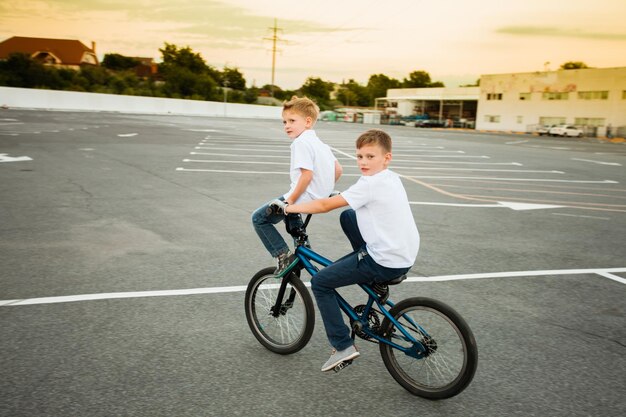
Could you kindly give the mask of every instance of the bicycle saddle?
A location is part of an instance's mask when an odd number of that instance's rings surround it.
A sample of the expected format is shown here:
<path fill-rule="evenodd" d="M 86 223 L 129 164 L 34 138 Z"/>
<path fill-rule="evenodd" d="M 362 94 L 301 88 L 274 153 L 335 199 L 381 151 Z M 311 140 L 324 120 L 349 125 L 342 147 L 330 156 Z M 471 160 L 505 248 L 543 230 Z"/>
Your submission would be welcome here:
<path fill-rule="evenodd" d="M 380 284 L 387 285 L 395 285 L 399 284 L 407 278 L 406 274 L 404 274 L 400 276 L 391 280 L 384 282 L 383 282 Z"/>

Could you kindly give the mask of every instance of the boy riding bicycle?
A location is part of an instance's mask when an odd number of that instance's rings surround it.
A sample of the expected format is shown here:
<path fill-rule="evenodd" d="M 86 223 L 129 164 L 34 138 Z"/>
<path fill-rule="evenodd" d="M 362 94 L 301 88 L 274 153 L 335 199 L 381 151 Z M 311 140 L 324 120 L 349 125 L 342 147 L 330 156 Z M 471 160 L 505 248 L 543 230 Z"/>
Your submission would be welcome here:
<path fill-rule="evenodd" d="M 284 103 L 282 115 L 285 132 L 293 141 L 290 147 L 291 151 L 290 174 L 291 183 L 290 190 L 278 199 L 290 204 L 301 203 L 329 196 L 334 189 L 335 183 L 342 174 L 342 168 L 329 147 L 318 138 L 313 128 L 319 114 L 319 108 L 311 99 L 293 96 L 291 100 Z M 255 230 L 266 248 L 277 263 L 276 275 L 280 274 L 292 261 L 293 257 L 285 241 L 273 225 L 283 220 L 283 216 L 268 212 L 269 202 L 256 210 L 252 216 L 252 222 Z M 292 227 L 296 228 L 302 226 L 302 221 L 300 215 L 290 215 L 286 219 Z"/>
<path fill-rule="evenodd" d="M 334 289 L 359 283 L 386 282 L 405 274 L 412 266 L 416 258 L 420 241 L 419 233 L 413 217 L 406 193 L 399 176 L 387 168 L 392 158 L 391 149 L 391 138 L 382 130 L 373 129 L 365 132 L 356 140 L 357 160 L 362 176 L 355 184 L 339 195 L 305 202 L 275 201 L 274 204 L 282 206 L 284 214 L 299 213 L 324 213 L 340 207 L 349 206 L 340 216 L 340 224 L 355 251 L 323 269 L 312 278 L 311 285 L 325 328 L 328 339 L 334 349 L 332 355 L 320 370 L 329 371 L 342 362 L 356 358 L 360 355 L 353 343 L 348 326 L 344 322 Z"/>

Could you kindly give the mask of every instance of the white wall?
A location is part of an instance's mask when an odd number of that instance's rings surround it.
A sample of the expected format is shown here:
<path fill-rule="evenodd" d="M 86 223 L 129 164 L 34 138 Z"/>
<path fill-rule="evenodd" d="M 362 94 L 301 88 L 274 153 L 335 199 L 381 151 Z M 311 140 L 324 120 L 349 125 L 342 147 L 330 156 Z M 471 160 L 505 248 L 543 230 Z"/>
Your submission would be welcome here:
<path fill-rule="evenodd" d="M 17 88 L 7 87 L 0 87 L 0 106 L 7 106 L 11 108 L 45 109 L 52 110 L 101 111 L 107 111 L 127 113 L 191 115 L 216 116 L 225 116 L 229 117 L 279 119 L 281 118 L 282 107 L 229 103 L 189 100 L 119 95 L 77 92 Z"/>

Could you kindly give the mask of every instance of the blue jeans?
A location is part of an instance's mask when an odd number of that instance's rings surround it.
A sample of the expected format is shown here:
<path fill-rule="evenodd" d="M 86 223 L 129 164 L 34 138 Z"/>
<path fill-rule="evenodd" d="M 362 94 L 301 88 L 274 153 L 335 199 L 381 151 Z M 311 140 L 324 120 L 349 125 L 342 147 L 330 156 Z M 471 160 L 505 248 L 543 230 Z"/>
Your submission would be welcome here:
<path fill-rule="evenodd" d="M 276 257 L 281 254 L 287 252 L 289 248 L 285 241 L 274 225 L 285 219 L 289 221 L 290 227 L 301 227 L 303 223 L 300 214 L 290 214 L 286 217 L 281 214 L 266 214 L 271 201 L 256 209 L 252 216 L 252 221 L 254 229 L 264 245 L 272 257 Z M 284 201 L 283 196 L 278 198 Z"/>
<path fill-rule="evenodd" d="M 317 273 L 311 280 L 311 285 L 325 328 L 329 342 L 337 350 L 344 350 L 353 344 L 349 328 L 344 322 L 341 310 L 334 289 L 350 285 L 388 281 L 408 272 L 410 268 L 388 268 L 378 264 L 367 254 L 364 241 L 358 228 L 355 211 L 349 208 L 341 213 L 340 220 L 341 225 L 355 252 L 347 255 Z"/>

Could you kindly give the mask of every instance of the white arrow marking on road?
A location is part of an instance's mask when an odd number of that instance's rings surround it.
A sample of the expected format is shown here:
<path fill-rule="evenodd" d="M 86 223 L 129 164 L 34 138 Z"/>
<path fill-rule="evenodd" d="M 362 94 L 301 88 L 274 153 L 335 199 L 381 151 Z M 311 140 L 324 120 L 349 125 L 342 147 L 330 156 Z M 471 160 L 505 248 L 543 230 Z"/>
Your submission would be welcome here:
<path fill-rule="evenodd" d="M 621 164 L 620 163 L 608 162 L 599 161 L 583 159 L 576 158 L 572 158 L 572 160 L 577 161 L 589 162 L 604 165 L 617 166 L 621 166 Z"/>
<path fill-rule="evenodd" d="M 558 205 L 536 204 L 525 203 L 511 202 L 497 202 L 502 206 L 514 210 L 519 211 L 524 210 L 547 209 L 558 208 L 563 207 Z"/>
<path fill-rule="evenodd" d="M 32 160 L 32 158 L 25 156 L 16 157 L 12 157 L 8 156 L 9 155 L 5 153 L 1 153 L 0 156 L 0 162 L 11 162 L 28 161 Z"/>
<path fill-rule="evenodd" d="M 137 133 L 131 133 L 127 134 L 119 134 L 116 136 L 121 137 L 131 137 L 136 136 L 139 134 Z"/>

